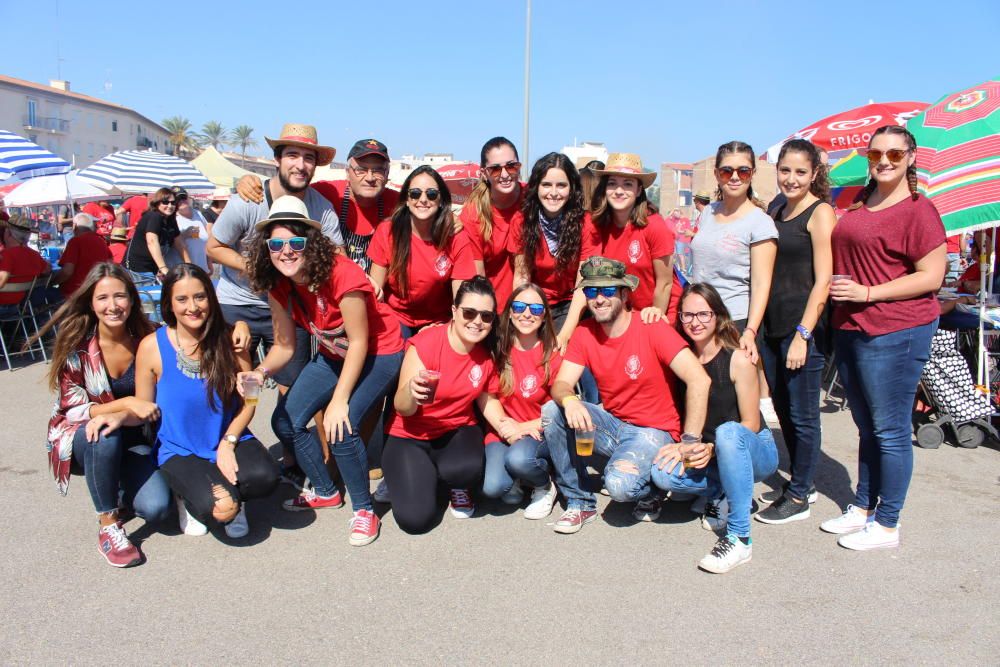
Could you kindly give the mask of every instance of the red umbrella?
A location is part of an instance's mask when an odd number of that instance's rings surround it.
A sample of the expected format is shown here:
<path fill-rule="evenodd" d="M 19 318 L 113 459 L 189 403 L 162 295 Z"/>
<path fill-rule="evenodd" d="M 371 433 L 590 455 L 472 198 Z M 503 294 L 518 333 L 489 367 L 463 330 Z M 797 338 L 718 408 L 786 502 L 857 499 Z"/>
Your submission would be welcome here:
<path fill-rule="evenodd" d="M 13 183 L 0 187 L 0 200 L 5 195 L 12 191 L 24 182 L 21 181 Z"/>
<path fill-rule="evenodd" d="M 447 184 L 452 197 L 453 204 L 463 204 L 480 179 L 479 175 L 480 167 L 474 163 L 453 163 L 435 169 L 440 174 Z"/>
<path fill-rule="evenodd" d="M 905 125 L 906 121 L 915 116 L 927 107 L 929 103 L 907 101 L 901 102 L 873 103 L 832 115 L 817 121 L 796 132 L 781 142 L 767 150 L 767 159 L 771 162 L 776 162 L 781 146 L 787 141 L 794 138 L 806 139 L 829 151 L 839 151 L 866 148 L 874 130 L 885 125 Z"/>

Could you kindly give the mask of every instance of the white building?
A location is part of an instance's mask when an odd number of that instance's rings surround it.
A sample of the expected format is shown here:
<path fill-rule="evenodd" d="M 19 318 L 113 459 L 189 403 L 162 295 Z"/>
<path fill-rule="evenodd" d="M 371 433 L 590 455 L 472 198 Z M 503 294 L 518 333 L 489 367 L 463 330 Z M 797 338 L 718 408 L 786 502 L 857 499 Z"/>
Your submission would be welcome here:
<path fill-rule="evenodd" d="M 85 167 L 110 153 L 122 150 L 139 150 L 150 149 L 170 153 L 169 133 L 165 128 L 134 110 L 90 96 L 72 92 L 68 81 L 52 81 L 46 85 L 0 75 L 0 128 L 22 136 L 40 145 L 79 168 Z"/>
<path fill-rule="evenodd" d="M 607 161 L 608 151 L 602 142 L 585 141 L 579 144 L 575 142 L 573 146 L 564 146 L 561 152 L 567 156 L 578 169 L 583 167 L 592 160 Z"/>

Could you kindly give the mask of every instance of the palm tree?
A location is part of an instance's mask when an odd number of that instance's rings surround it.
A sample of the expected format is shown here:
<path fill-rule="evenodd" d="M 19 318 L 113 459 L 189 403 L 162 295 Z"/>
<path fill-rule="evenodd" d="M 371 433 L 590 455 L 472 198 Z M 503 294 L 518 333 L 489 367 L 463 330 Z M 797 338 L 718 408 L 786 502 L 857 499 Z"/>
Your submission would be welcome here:
<path fill-rule="evenodd" d="M 247 149 L 251 147 L 255 147 L 259 144 L 253 137 L 254 128 L 247 125 L 240 125 L 232 130 L 231 137 L 232 144 L 241 148 L 241 155 L 242 165 L 245 169 L 245 162 Z"/>
<path fill-rule="evenodd" d="M 222 124 L 217 121 L 207 121 L 202 127 L 201 133 L 197 135 L 199 143 L 203 146 L 211 146 L 217 150 L 221 150 L 231 139 L 229 131 L 224 128 Z"/>
<path fill-rule="evenodd" d="M 162 125 L 169 131 L 169 140 L 176 148 L 179 153 L 189 152 L 194 153 L 197 149 L 197 144 L 194 136 L 191 132 L 192 127 L 189 120 L 180 116 L 176 116 L 164 119 Z"/>

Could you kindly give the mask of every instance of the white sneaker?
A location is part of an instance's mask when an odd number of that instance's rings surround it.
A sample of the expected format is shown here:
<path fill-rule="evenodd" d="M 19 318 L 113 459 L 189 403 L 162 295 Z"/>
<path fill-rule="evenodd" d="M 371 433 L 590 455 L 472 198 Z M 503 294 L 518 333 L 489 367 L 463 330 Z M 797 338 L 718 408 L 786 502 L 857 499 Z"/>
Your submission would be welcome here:
<path fill-rule="evenodd" d="M 710 552 L 699 561 L 698 567 L 708 572 L 722 574 L 727 572 L 740 565 L 752 561 L 752 544 L 745 544 L 736 536 L 727 534 L 721 537 Z"/>
<path fill-rule="evenodd" d="M 537 520 L 548 518 L 553 508 L 557 494 L 556 486 L 550 481 L 547 486 L 535 488 L 532 493 L 529 505 L 524 509 L 524 519 Z"/>
<path fill-rule="evenodd" d="M 450 502 L 449 506 L 452 516 L 458 519 L 467 519 L 472 517 L 475 511 L 475 507 L 468 489 L 450 489 Z"/>
<path fill-rule="evenodd" d="M 384 477 L 379 483 L 375 491 L 372 495 L 373 501 L 387 504 L 391 502 L 387 483 Z"/>
<path fill-rule="evenodd" d="M 515 480 L 510 490 L 501 496 L 500 500 L 505 504 L 510 505 L 520 505 L 524 497 L 524 492 L 518 480 Z"/>
<path fill-rule="evenodd" d="M 874 513 L 869 517 L 865 510 L 858 508 L 853 505 L 849 505 L 841 516 L 825 521 L 820 525 L 820 529 L 825 532 L 835 534 L 844 534 L 849 533 L 863 529 L 867 523 L 874 520 Z"/>
<path fill-rule="evenodd" d="M 241 507 L 236 517 L 228 524 L 224 527 L 226 535 L 232 539 L 239 539 L 247 536 L 249 532 L 249 528 L 246 513 L 245 502 Z"/>
<path fill-rule="evenodd" d="M 203 536 L 207 534 L 208 530 L 206 526 L 191 515 L 188 511 L 181 496 L 175 496 L 178 514 L 180 529 L 183 534 L 191 536 Z"/>
<path fill-rule="evenodd" d="M 643 522 L 654 522 L 660 517 L 662 504 L 658 494 L 638 501 L 633 509 L 632 514 L 636 521 Z"/>
<path fill-rule="evenodd" d="M 874 521 L 866 522 L 862 530 L 843 535 L 838 540 L 838 545 L 848 549 L 861 551 L 885 548 L 894 548 L 899 546 L 899 526 L 894 530 L 887 529 Z"/>
<path fill-rule="evenodd" d="M 706 502 L 705 510 L 701 518 L 701 522 L 703 529 L 715 532 L 720 532 L 726 528 L 728 517 L 728 500 L 724 497 L 719 499 Z"/>
<path fill-rule="evenodd" d="M 767 424 L 773 426 L 778 426 L 780 423 L 777 415 L 774 409 L 772 398 L 761 398 L 759 402 L 759 409 Z"/>

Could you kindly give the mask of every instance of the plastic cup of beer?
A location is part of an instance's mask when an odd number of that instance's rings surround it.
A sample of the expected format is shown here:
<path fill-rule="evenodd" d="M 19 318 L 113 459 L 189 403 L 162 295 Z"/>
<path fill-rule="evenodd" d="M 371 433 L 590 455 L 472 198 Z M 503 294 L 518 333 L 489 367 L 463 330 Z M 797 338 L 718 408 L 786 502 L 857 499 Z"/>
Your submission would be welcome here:
<path fill-rule="evenodd" d="M 851 280 L 852 276 L 849 274 L 833 274 L 831 277 L 831 284 L 835 283 L 840 280 Z"/>
<path fill-rule="evenodd" d="M 593 429 L 587 430 L 578 429 L 575 431 L 576 451 L 578 456 L 585 457 L 592 456 L 594 448 L 595 432 Z"/>
<path fill-rule="evenodd" d="M 261 386 L 256 377 L 252 375 L 248 375 L 243 378 L 242 383 L 245 405 L 252 406 L 258 405 Z"/>
<path fill-rule="evenodd" d="M 433 402 L 434 400 L 441 375 L 440 371 L 424 369 L 420 371 L 420 377 L 428 388 L 428 396 L 425 403 Z"/>

